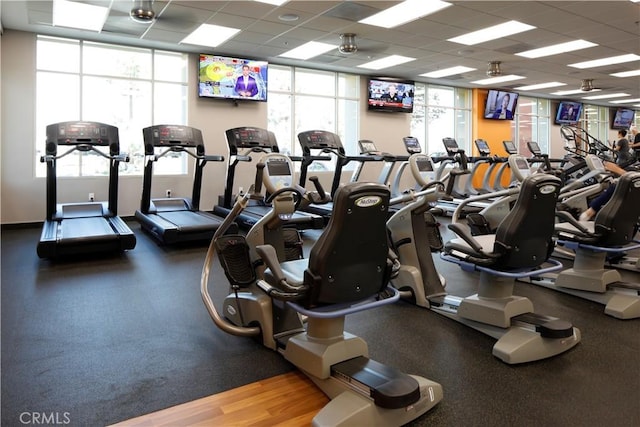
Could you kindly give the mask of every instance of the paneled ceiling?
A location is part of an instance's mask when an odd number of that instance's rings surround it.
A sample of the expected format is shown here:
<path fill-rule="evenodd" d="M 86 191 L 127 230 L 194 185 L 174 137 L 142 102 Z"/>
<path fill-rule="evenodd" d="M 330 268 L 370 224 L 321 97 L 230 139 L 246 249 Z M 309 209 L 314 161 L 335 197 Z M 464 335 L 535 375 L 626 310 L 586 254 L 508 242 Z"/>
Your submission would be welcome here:
<path fill-rule="evenodd" d="M 465 87 L 479 87 L 473 81 L 485 78 L 489 61 L 501 61 L 502 74 L 519 74 L 527 79 L 491 86 L 508 89 L 552 81 L 564 82 L 566 86 L 529 92 L 536 96 L 579 100 L 588 93 L 558 97 L 549 94 L 558 90 L 580 89 L 582 79 L 593 79 L 593 86 L 603 90 L 597 94 L 623 92 L 629 94 L 629 99 L 640 97 L 640 76 L 620 78 L 609 74 L 640 69 L 640 61 L 578 70 L 566 64 L 626 54 L 640 55 L 640 4 L 625 0 L 605 1 L 450 1 L 453 6 L 395 28 L 387 29 L 359 23 L 359 19 L 399 3 L 395 1 L 319 1 L 291 0 L 279 6 L 251 1 L 199 1 L 157 0 L 152 3 L 158 19 L 149 24 L 134 22 L 128 14 L 136 2 L 130 0 L 82 1 L 110 6 L 109 16 L 101 33 L 52 26 L 52 1 L 2 1 L 0 15 L 3 29 L 29 31 L 34 33 L 195 53 L 212 53 L 260 59 L 272 62 L 327 70 L 408 78 L 420 81 Z M 287 60 L 278 55 L 308 41 L 318 41 L 339 45 L 341 33 L 355 33 L 358 51 L 348 55 L 335 50 L 305 61 Z M 450 42 L 446 39 L 510 20 L 516 20 L 537 27 L 530 31 L 471 46 Z M 181 40 L 204 22 L 242 29 L 239 33 L 216 48 L 181 44 Z M 599 46 L 537 59 L 528 59 L 514 54 L 526 50 L 583 38 Z M 378 71 L 370 71 L 357 66 L 389 54 L 396 54 L 417 58 L 412 62 Z M 432 79 L 418 76 L 423 73 L 458 65 L 471 67 L 477 70 L 448 78 Z M 597 104 L 610 105 L 607 101 L 590 101 Z M 640 105 L 636 102 L 625 106 Z"/>

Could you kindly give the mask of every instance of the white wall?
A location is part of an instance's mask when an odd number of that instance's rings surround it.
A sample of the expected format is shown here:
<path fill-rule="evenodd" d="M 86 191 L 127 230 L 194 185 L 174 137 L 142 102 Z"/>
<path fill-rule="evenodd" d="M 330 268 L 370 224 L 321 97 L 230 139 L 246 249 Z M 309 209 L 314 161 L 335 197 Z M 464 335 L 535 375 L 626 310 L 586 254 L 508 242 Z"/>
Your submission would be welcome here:
<path fill-rule="evenodd" d="M 45 178 L 35 178 L 35 47 L 36 41 L 35 34 L 10 30 L 6 30 L 0 40 L 1 112 L 0 132 L 1 144 L 1 177 L 0 220 L 2 224 L 40 222 L 44 220 L 46 207 L 45 192 Z M 190 73 L 188 111 L 188 125 L 201 129 L 204 135 L 207 153 L 228 155 L 224 134 L 225 129 L 241 126 L 267 127 L 267 103 L 241 103 L 236 107 L 231 103 L 198 98 L 196 94 L 196 73 Z M 369 113 L 364 102 L 361 107 L 360 138 L 374 140 L 380 150 L 399 154 L 404 152 L 401 142 L 402 137 L 408 135 L 410 127 L 410 115 Z M 107 178 L 62 178 L 58 180 L 58 203 L 85 201 L 87 193 L 94 192 L 97 200 L 107 200 Z M 201 209 L 211 209 L 223 192 L 227 163 L 209 163 L 205 169 L 201 205 Z M 119 211 L 120 216 L 132 216 L 139 206 L 142 187 L 142 176 L 120 176 Z M 152 197 L 164 197 L 165 189 L 171 189 L 174 196 L 191 196 L 192 170 L 191 175 L 182 177 L 154 176 Z M 253 182 L 255 167 L 255 162 L 238 166 L 235 187 L 242 186 L 246 189 Z M 366 167 L 362 179 L 377 179 L 379 166 Z M 329 188 L 333 176 L 325 173 L 321 178 L 322 183 Z M 197 56 L 193 55 L 190 59 L 192 65 Z M 362 91 L 366 90 L 363 78 Z"/>

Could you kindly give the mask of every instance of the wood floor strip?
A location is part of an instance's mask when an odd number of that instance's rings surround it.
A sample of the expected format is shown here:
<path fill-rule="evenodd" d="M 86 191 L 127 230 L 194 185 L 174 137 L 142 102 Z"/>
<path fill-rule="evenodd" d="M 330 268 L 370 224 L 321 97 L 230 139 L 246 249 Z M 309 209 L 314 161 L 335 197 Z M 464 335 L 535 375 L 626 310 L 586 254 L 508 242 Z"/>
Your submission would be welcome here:
<path fill-rule="evenodd" d="M 318 411 L 328 403 L 328 398 L 303 374 L 297 371 L 263 380 L 234 389 L 121 422 L 110 427 L 194 427 L 223 426 L 227 427 L 238 426 L 247 427 L 276 426 L 285 427 L 308 426 Z"/>

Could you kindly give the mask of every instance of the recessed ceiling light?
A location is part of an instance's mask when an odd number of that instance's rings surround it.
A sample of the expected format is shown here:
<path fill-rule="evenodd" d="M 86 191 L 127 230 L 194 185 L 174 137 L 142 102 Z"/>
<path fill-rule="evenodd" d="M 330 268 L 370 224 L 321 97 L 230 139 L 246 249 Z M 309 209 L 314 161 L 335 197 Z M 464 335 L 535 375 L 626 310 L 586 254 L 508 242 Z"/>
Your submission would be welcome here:
<path fill-rule="evenodd" d="M 640 56 L 633 54 L 626 54 L 617 56 L 588 61 L 578 63 L 570 64 L 568 66 L 581 69 L 598 67 L 607 65 L 611 65 L 629 62 L 636 61 L 640 60 Z"/>
<path fill-rule="evenodd" d="M 453 42 L 468 45 L 473 45 L 519 33 L 533 29 L 537 27 L 515 21 L 513 20 L 507 22 L 483 29 L 452 38 L 447 40 Z"/>
<path fill-rule="evenodd" d="M 551 95 L 556 95 L 560 96 L 567 95 L 584 93 L 586 92 L 580 89 L 576 89 L 572 90 L 558 91 L 551 93 Z M 589 91 L 589 93 L 602 91 L 600 90 L 602 89 L 593 89 Z"/>
<path fill-rule="evenodd" d="M 281 5 L 287 1 L 289 0 L 253 0 L 263 3 L 265 3 L 278 6 Z"/>
<path fill-rule="evenodd" d="M 463 66 L 455 66 L 448 68 L 444 69 L 430 72 L 421 74 L 419 75 L 422 76 L 432 78 L 439 78 L 463 73 L 476 70 L 476 68 L 472 68 Z"/>
<path fill-rule="evenodd" d="M 630 95 L 626 93 L 614 93 L 612 94 L 604 94 L 600 95 L 583 97 L 583 99 L 592 100 L 604 99 L 611 98 L 616 98 L 628 96 Z"/>
<path fill-rule="evenodd" d="M 546 82 L 548 83 L 543 83 L 537 84 L 518 87 L 514 88 L 516 90 L 525 90 L 523 91 L 531 90 L 535 90 L 548 88 L 562 86 L 566 85 L 566 83 L 556 82 Z"/>
<path fill-rule="evenodd" d="M 516 55 L 531 58 L 537 58 L 559 54 L 596 46 L 598 44 L 580 39 L 574 41 L 557 44 L 541 48 L 516 53 Z"/>
<path fill-rule="evenodd" d="M 378 70 L 405 63 L 416 60 L 416 58 L 407 57 L 399 55 L 392 55 L 387 57 L 372 61 L 364 64 L 358 65 L 358 67 L 376 70 Z"/>
<path fill-rule="evenodd" d="M 215 47 L 221 44 L 239 32 L 240 29 L 233 28 L 210 24 L 202 24 L 195 30 L 181 41 L 180 43 L 204 46 Z"/>
<path fill-rule="evenodd" d="M 436 12 L 447 7 L 452 6 L 452 4 L 444 1 L 436 0 L 424 1 L 426 0 L 405 0 L 405 1 L 359 21 L 360 23 L 387 28 L 392 28 L 400 25 L 423 17 Z"/>
<path fill-rule="evenodd" d="M 108 15 L 109 8 L 64 0 L 54 0 L 53 5 L 53 25 L 58 26 L 82 29 L 100 32 L 103 27 Z"/>
<path fill-rule="evenodd" d="M 622 78 L 627 77 L 640 76 L 640 69 L 636 70 L 633 70 L 624 72 L 620 72 L 611 74 L 609 75 Z"/>
<path fill-rule="evenodd" d="M 522 79 L 526 78 L 527 77 L 516 75 L 504 75 L 506 76 L 491 77 L 493 78 L 484 79 L 471 82 L 471 83 L 476 84 L 485 85 L 501 83 L 511 81 Z"/>
<path fill-rule="evenodd" d="M 279 55 L 279 56 L 288 58 L 299 59 L 305 60 L 322 54 L 337 48 L 337 45 L 333 44 L 329 44 L 320 42 L 311 41 L 304 44 Z"/>
<path fill-rule="evenodd" d="M 640 102 L 640 98 L 635 98 L 633 99 L 614 100 L 610 101 L 610 103 L 618 104 Z"/>

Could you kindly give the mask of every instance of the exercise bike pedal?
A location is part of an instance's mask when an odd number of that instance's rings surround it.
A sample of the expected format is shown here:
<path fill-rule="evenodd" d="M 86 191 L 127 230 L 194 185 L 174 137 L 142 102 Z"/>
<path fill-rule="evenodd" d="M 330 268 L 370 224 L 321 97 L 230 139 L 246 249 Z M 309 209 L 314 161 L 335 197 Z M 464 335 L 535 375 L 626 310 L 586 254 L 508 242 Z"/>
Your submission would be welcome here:
<path fill-rule="evenodd" d="M 375 361 L 363 356 L 359 356 L 331 366 L 331 372 L 333 377 L 348 384 L 355 390 L 372 398 L 377 406 L 389 409 L 397 409 L 406 407 L 420 401 L 420 384 L 412 377 L 394 368 Z"/>
<path fill-rule="evenodd" d="M 518 321 L 530 324 L 535 326 L 535 330 L 544 338 L 559 339 L 572 337 L 574 333 L 572 324 L 566 320 L 545 316 L 538 315 L 534 313 L 527 313 L 513 317 L 512 320 Z"/>
<path fill-rule="evenodd" d="M 240 235 L 225 235 L 218 238 L 215 242 L 215 248 L 226 276 L 230 282 L 231 287 L 244 287 L 256 282 L 256 274 L 251 262 L 249 252 L 249 248 L 244 237 Z"/>

